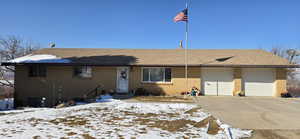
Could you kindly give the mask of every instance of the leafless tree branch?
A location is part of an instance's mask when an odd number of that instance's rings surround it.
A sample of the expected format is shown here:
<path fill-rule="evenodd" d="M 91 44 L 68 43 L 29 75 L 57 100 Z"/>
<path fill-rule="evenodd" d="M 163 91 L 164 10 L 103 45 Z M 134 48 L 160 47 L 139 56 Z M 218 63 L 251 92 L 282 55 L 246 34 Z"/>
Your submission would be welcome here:
<path fill-rule="evenodd" d="M 290 53 L 287 51 L 291 50 L 281 46 L 274 46 L 271 50 L 271 52 L 275 55 L 282 57 L 288 60 L 290 62 L 288 63 L 294 64 L 298 64 L 299 62 L 299 58 L 297 54 L 295 53 Z M 293 86 L 293 84 L 298 84 L 299 80 L 299 79 L 296 78 L 297 73 L 298 74 L 294 68 L 288 68 L 287 71 L 288 86 Z M 296 50 L 295 48 L 294 50 Z"/>
<path fill-rule="evenodd" d="M 6 37 L 0 37 L 0 56 L 1 60 L 0 62 L 7 61 L 26 55 L 33 52 L 34 51 L 40 49 L 40 45 L 38 44 L 36 44 L 31 41 L 25 41 L 19 37 L 15 36 L 8 36 Z M 12 87 L 15 85 L 9 80 L 13 80 L 11 76 L 10 78 L 9 75 L 13 74 L 15 70 L 14 67 L 10 66 L 2 66 L 0 69 L 0 77 L 1 81 L 0 82 L 0 86 L 5 86 Z"/>

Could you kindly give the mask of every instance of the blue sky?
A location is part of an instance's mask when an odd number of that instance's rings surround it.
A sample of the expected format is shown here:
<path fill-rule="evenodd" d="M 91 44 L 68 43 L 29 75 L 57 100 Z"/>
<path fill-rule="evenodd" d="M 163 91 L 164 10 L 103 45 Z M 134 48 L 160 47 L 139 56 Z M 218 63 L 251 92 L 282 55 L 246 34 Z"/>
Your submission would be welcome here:
<path fill-rule="evenodd" d="M 2 0 L 0 7 L 0 36 L 12 35 L 16 35 L 29 40 L 40 43 L 46 47 L 49 42 L 55 42 L 57 47 L 74 48 L 88 47 L 89 48 L 151 48 L 166 49 L 177 48 L 180 40 L 184 40 L 184 23 L 175 23 L 171 20 L 177 13 L 185 7 L 185 0 Z M 195 49 L 243 49 L 270 48 L 275 45 L 280 45 L 286 47 L 300 47 L 300 0 L 192 0 L 190 12 L 190 48 Z"/>

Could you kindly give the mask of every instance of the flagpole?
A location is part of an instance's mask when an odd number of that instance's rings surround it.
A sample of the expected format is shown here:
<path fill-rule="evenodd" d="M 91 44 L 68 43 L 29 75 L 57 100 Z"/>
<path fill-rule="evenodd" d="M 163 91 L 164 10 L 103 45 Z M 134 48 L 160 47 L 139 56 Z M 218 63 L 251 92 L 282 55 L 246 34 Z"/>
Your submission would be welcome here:
<path fill-rule="evenodd" d="M 187 93 L 189 91 L 188 86 L 188 51 L 187 53 L 188 47 L 188 27 L 189 15 L 187 15 L 188 17 L 186 18 L 188 18 L 186 22 L 186 25 L 185 30 L 186 28 L 185 35 L 186 46 L 185 49 L 185 73 L 186 85 L 186 89 Z M 189 13 L 188 6 L 188 0 L 186 2 L 186 8 L 188 13 Z"/>

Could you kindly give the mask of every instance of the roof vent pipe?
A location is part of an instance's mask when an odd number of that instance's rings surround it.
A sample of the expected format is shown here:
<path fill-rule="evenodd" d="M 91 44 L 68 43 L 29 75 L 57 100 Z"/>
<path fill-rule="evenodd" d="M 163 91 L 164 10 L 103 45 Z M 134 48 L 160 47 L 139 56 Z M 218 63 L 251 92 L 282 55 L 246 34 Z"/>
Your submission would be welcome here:
<path fill-rule="evenodd" d="M 54 48 L 55 47 L 55 43 L 52 43 L 52 41 L 49 45 L 50 48 Z"/>
<path fill-rule="evenodd" d="M 179 47 L 179 49 L 183 49 L 183 42 L 184 41 L 180 40 Z"/>

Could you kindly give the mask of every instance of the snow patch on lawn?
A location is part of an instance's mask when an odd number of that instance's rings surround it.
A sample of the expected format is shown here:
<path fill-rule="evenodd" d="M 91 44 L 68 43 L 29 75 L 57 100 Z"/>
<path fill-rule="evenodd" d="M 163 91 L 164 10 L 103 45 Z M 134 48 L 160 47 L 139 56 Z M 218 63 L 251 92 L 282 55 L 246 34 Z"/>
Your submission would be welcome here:
<path fill-rule="evenodd" d="M 101 95 L 100 98 L 96 99 L 96 102 L 109 102 L 113 101 L 113 97 L 110 95 Z"/>
<path fill-rule="evenodd" d="M 21 57 L 8 61 L 10 63 L 70 63 L 71 61 L 67 59 L 63 59 L 54 55 L 42 54 L 32 55 L 34 54 L 31 54 Z"/>
<path fill-rule="evenodd" d="M 207 139 L 208 138 L 222 138 L 226 139 L 229 135 L 235 138 L 248 137 L 251 135 L 251 131 L 232 128 L 228 125 L 222 123 L 218 121 L 221 129 L 214 135 L 207 133 L 207 125 L 199 128 L 193 125 L 210 116 L 210 114 L 203 112 L 200 108 L 192 112 L 186 112 L 199 106 L 191 104 L 177 103 L 132 103 L 116 100 L 112 100 L 109 102 L 97 103 L 57 109 L 51 108 L 31 109 L 31 112 L 26 112 L 19 114 L 12 114 L 0 116 L 0 138 L 31 138 L 35 137 L 48 138 L 60 138 L 64 137 L 69 138 L 82 138 L 86 137 L 103 138 L 138 138 L 148 139 L 153 138 L 157 139 L 164 138 L 181 138 L 186 137 Z"/>

